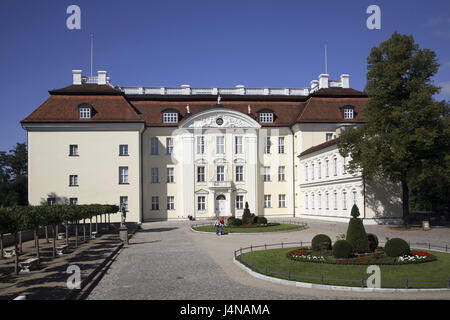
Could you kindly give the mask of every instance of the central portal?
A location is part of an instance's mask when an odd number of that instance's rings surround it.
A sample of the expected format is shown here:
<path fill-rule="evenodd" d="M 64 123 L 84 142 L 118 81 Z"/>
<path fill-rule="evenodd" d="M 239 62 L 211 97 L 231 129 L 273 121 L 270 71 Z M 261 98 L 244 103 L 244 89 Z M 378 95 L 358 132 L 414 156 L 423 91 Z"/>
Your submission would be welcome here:
<path fill-rule="evenodd" d="M 226 212 L 226 199 L 225 195 L 218 195 L 216 198 L 216 206 L 215 204 L 216 212 L 216 216 L 225 216 Z"/>

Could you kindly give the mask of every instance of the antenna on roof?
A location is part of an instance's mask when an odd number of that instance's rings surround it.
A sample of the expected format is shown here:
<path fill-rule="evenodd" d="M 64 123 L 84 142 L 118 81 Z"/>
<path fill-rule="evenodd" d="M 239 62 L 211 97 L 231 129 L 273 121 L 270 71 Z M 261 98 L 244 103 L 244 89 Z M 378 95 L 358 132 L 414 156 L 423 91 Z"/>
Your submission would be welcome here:
<path fill-rule="evenodd" d="M 91 42 L 91 59 L 90 64 L 91 62 L 90 69 L 90 75 L 93 76 L 93 43 L 94 39 L 93 38 L 93 34 L 90 34 Z"/>
<path fill-rule="evenodd" d="M 328 74 L 327 69 L 327 46 L 325 43 L 325 74 Z"/>

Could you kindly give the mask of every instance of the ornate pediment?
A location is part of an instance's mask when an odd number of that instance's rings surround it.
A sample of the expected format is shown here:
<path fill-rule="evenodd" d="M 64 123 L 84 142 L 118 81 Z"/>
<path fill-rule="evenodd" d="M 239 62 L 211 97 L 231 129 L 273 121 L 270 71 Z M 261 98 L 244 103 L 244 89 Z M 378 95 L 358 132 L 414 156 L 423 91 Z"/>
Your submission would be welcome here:
<path fill-rule="evenodd" d="M 233 110 L 222 108 L 214 108 L 216 109 L 207 110 L 194 115 L 185 120 L 180 126 L 182 128 L 193 128 L 191 129 L 204 128 L 206 129 L 211 128 L 219 129 L 236 128 L 260 128 L 260 125 L 254 120 L 247 115 L 243 113 Z"/>

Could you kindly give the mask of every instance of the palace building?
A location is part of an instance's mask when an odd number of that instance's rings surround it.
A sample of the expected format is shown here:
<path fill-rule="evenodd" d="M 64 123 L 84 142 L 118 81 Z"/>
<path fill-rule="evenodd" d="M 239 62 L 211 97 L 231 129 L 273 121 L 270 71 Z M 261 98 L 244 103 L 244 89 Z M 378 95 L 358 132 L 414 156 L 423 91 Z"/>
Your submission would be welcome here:
<path fill-rule="evenodd" d="M 361 174 L 351 174 L 346 171 L 346 163 L 350 160 L 340 156 L 337 147 L 340 133 L 348 127 L 363 124 L 363 108 L 368 98 L 365 93 L 349 88 L 349 75 L 343 74 L 339 80 L 329 80 L 329 74 L 322 74 L 307 88 L 247 88 L 242 85 L 230 88 L 196 88 L 185 85 L 178 87 L 124 87 L 111 85 L 106 71 L 99 71 L 97 76 L 83 76 L 81 70 L 73 70 L 73 83 L 65 88 L 49 91 L 50 97 L 21 122 L 28 135 L 29 201 L 31 205 L 62 203 L 78 204 L 105 203 L 123 205 L 128 209 L 127 220 L 136 222 L 171 219 L 187 219 L 190 215 L 198 220 L 222 216 L 241 217 L 247 201 L 252 214 L 268 217 L 309 217 L 330 220 L 348 220 L 352 205 L 357 203 L 364 221 L 378 223 L 401 216 L 400 188 L 383 181 L 365 182 Z"/>

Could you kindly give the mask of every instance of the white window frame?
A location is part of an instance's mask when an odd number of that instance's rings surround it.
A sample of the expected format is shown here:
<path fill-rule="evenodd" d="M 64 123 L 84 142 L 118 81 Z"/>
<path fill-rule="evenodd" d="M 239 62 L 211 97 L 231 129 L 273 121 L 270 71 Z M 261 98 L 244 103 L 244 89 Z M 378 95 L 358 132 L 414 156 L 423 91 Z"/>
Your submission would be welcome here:
<path fill-rule="evenodd" d="M 280 154 L 284 154 L 285 152 L 285 138 L 283 137 L 278 137 L 278 153 Z"/>
<path fill-rule="evenodd" d="M 72 205 L 77 205 L 78 203 L 78 198 L 74 197 L 70 198 L 69 199 L 69 204 Z"/>
<path fill-rule="evenodd" d="M 225 181 L 225 166 L 223 165 L 218 165 L 216 168 L 216 181 Z"/>
<path fill-rule="evenodd" d="M 271 195 L 264 195 L 264 208 L 271 208 Z"/>
<path fill-rule="evenodd" d="M 78 175 L 69 175 L 69 186 L 78 186 Z"/>
<path fill-rule="evenodd" d="M 235 168 L 235 181 L 238 182 L 243 182 L 244 180 L 244 166 L 242 165 L 237 165 Z"/>
<path fill-rule="evenodd" d="M 305 181 L 308 181 L 308 172 L 309 168 L 308 164 L 305 164 Z"/>
<path fill-rule="evenodd" d="M 171 155 L 173 152 L 174 145 L 174 141 L 172 137 L 167 137 L 166 140 L 166 151 L 167 155 Z"/>
<path fill-rule="evenodd" d="M 284 194 L 279 194 L 279 208 L 286 208 L 286 195 Z"/>
<path fill-rule="evenodd" d="M 286 181 L 285 166 L 279 166 L 278 169 L 278 181 L 282 182 Z"/>
<path fill-rule="evenodd" d="M 205 136 L 201 135 L 202 136 L 197 136 L 196 141 L 197 139 L 197 154 L 204 154 L 206 153 Z"/>
<path fill-rule="evenodd" d="M 167 210 L 175 210 L 175 203 L 174 196 L 167 196 Z"/>
<path fill-rule="evenodd" d="M 342 200 L 343 206 L 343 210 L 347 210 L 347 192 L 344 190 L 342 193 Z"/>
<path fill-rule="evenodd" d="M 271 167 L 269 166 L 264 166 L 263 169 L 263 181 L 266 182 L 270 182 L 271 180 L 271 174 L 270 176 Z"/>
<path fill-rule="evenodd" d="M 242 195 L 236 195 L 236 208 L 237 210 L 241 210 L 244 209 L 244 196 Z"/>
<path fill-rule="evenodd" d="M 130 155 L 128 153 L 128 145 L 126 144 L 122 144 L 120 145 L 119 146 L 119 155 L 122 156 L 126 156 Z"/>
<path fill-rule="evenodd" d="M 178 123 L 178 113 L 176 112 L 164 112 L 163 115 L 163 123 Z"/>
<path fill-rule="evenodd" d="M 85 106 L 83 107 L 79 107 L 79 118 L 82 119 L 90 119 L 92 115 L 92 112 L 91 107 Z"/>
<path fill-rule="evenodd" d="M 225 136 L 216 136 L 216 154 L 225 154 Z"/>
<path fill-rule="evenodd" d="M 271 142 L 270 137 L 266 137 L 264 141 L 265 141 L 264 149 L 264 153 L 266 154 L 270 154 L 271 144 Z"/>
<path fill-rule="evenodd" d="M 76 144 L 71 144 L 69 147 L 69 156 L 78 156 L 78 145 Z"/>
<path fill-rule="evenodd" d="M 197 182 L 198 182 L 202 183 L 206 181 L 206 167 L 204 166 L 198 166 L 197 169 Z M 201 176 L 201 180 L 200 178 Z"/>
<path fill-rule="evenodd" d="M 166 171 L 167 175 L 167 183 L 174 183 L 174 168 L 172 167 L 168 167 Z"/>
<path fill-rule="evenodd" d="M 272 112 L 261 112 L 259 115 L 259 122 L 262 123 L 273 123 L 274 115 Z"/>
<path fill-rule="evenodd" d="M 333 133 L 326 133 L 326 142 L 332 140 L 333 140 Z"/>
<path fill-rule="evenodd" d="M 119 184 L 128 184 L 128 167 L 124 167 L 119 167 Z"/>
<path fill-rule="evenodd" d="M 206 196 L 202 196 L 204 195 L 200 196 L 197 196 L 197 210 L 200 211 L 205 211 L 206 209 Z"/>
<path fill-rule="evenodd" d="M 309 209 L 309 205 L 308 207 L 309 201 L 309 195 L 307 194 L 305 194 L 305 199 L 304 201 L 305 205 L 305 209 Z"/>
<path fill-rule="evenodd" d="M 235 154 L 243 154 L 243 136 L 235 136 Z"/>
<path fill-rule="evenodd" d="M 344 119 L 354 119 L 354 109 L 352 108 L 347 107 L 343 109 L 343 115 Z"/>

